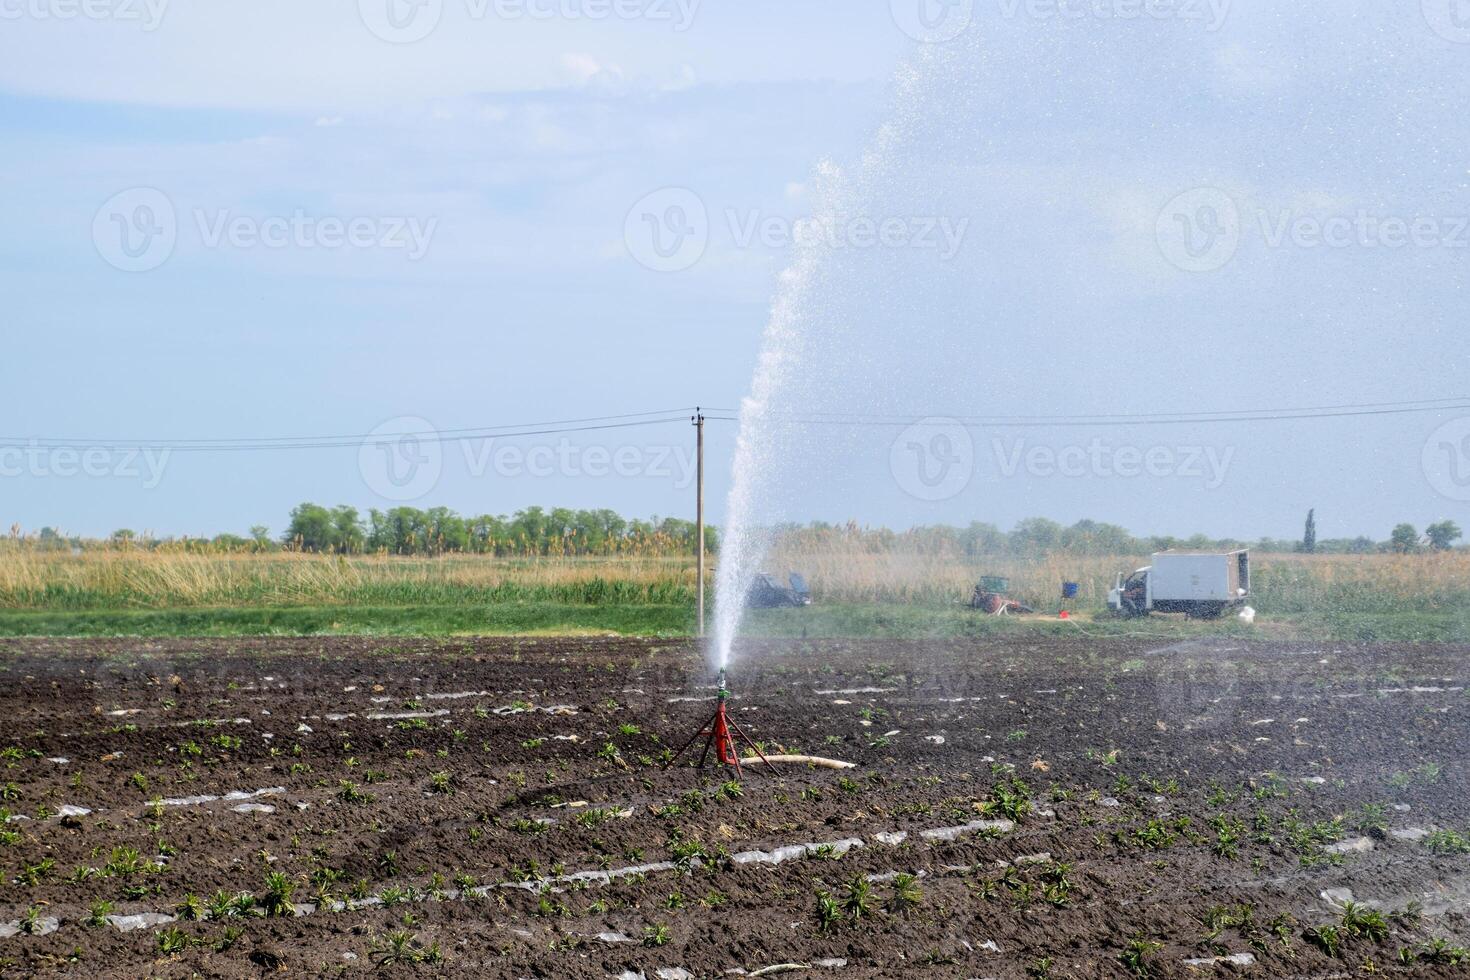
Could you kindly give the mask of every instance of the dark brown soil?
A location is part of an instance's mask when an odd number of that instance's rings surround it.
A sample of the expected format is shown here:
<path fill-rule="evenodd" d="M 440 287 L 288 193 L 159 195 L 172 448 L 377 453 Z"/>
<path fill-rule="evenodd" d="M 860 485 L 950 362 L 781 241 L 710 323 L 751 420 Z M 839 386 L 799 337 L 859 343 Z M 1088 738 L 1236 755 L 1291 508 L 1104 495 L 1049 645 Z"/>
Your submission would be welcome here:
<path fill-rule="evenodd" d="M 717 976 L 792 963 L 831 977 L 1098 977 L 1146 975 L 1349 976 L 1368 970 L 1426 977 L 1463 971 L 1422 953 L 1435 937 L 1457 946 L 1470 936 L 1470 857 L 1439 853 L 1418 831 L 1470 831 L 1466 648 L 1095 640 L 916 643 L 827 641 L 750 646 L 731 672 L 734 715 L 764 747 L 856 762 L 849 772 L 782 766 L 779 776 L 662 766 L 711 711 L 711 674 L 689 644 L 608 639 L 410 641 L 336 638 L 197 641 L 0 641 L 0 803 L 12 813 L 0 851 L 0 922 L 24 927 L 0 943 L 3 975 L 69 974 L 96 977 L 380 974 L 515 977 Z M 268 872 L 294 882 L 295 916 L 223 915 L 123 931 L 90 912 L 176 914 L 187 896 L 266 895 Z M 1387 935 L 1342 923 L 1346 900 L 1383 912 Z M 560 876 L 662 862 L 677 865 L 602 881 Z M 1326 924 L 1338 928 L 1342 948 L 1332 957 L 1306 934 Z M 746 855 L 802 843 L 816 846 L 776 865 Z M 917 876 L 914 903 L 903 906 L 893 872 Z M 1251 960 L 1192 967 L 1184 961 L 1239 954 Z M 822 928 L 820 895 L 830 894 L 838 917 Z"/>

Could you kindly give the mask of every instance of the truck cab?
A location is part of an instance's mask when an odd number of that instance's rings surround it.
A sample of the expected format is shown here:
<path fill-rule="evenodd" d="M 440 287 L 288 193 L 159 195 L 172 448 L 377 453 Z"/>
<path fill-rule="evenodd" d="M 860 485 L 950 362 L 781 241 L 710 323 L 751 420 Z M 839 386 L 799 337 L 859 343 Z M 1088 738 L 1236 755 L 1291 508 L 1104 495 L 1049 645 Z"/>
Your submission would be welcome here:
<path fill-rule="evenodd" d="M 1137 570 L 1125 578 L 1120 572 L 1114 587 L 1109 593 L 1108 600 L 1109 607 L 1117 614 L 1130 617 L 1147 615 L 1152 608 L 1148 593 L 1149 574 L 1151 565 Z"/>

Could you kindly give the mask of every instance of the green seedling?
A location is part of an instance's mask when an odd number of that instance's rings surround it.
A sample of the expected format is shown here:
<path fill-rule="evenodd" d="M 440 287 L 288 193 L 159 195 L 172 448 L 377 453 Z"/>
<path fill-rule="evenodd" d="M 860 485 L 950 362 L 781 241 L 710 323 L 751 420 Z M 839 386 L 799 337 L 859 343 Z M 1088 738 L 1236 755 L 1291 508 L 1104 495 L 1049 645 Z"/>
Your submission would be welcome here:
<path fill-rule="evenodd" d="M 1328 956 L 1335 958 L 1341 954 L 1342 938 L 1338 929 L 1330 925 L 1323 925 L 1307 930 L 1304 935 L 1306 940 L 1311 944 L 1317 947 Z"/>
<path fill-rule="evenodd" d="M 873 911 L 871 891 L 871 885 L 863 875 L 857 873 L 848 882 L 842 904 L 843 911 L 848 919 L 855 923 L 863 918 L 871 916 Z"/>
<path fill-rule="evenodd" d="M 1151 978 L 1157 974 L 1152 961 L 1155 955 L 1163 949 L 1163 945 L 1155 941 L 1147 940 L 1140 936 L 1136 936 L 1129 943 L 1119 958 L 1122 963 L 1136 978 Z"/>
<path fill-rule="evenodd" d="M 923 899 L 922 890 L 915 875 L 906 873 L 899 873 L 893 880 L 893 893 L 889 903 L 890 910 L 901 913 L 921 903 Z"/>
<path fill-rule="evenodd" d="M 204 902 L 197 896 L 192 893 L 186 893 L 182 900 L 174 908 L 174 914 L 182 921 L 202 921 L 207 915 L 207 909 Z"/>
<path fill-rule="evenodd" d="M 295 908 L 291 901 L 296 885 L 282 872 L 268 872 L 265 877 L 266 892 L 260 904 L 267 916 L 276 917 L 286 917 L 295 915 Z"/>

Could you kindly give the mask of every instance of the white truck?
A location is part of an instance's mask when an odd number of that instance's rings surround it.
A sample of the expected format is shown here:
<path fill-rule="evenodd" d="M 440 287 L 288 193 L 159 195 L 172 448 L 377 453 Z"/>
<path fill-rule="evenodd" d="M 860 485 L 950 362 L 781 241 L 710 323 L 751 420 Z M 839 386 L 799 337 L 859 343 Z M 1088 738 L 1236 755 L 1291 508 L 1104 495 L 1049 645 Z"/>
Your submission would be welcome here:
<path fill-rule="evenodd" d="M 1139 569 L 1126 577 L 1119 575 L 1115 586 L 1109 593 L 1108 604 L 1115 613 L 1124 617 L 1145 616 L 1153 612 L 1182 612 L 1193 618 L 1214 619 L 1229 609 L 1245 603 L 1250 591 L 1249 551 L 1242 550 L 1225 554 L 1169 551 L 1152 555 L 1152 565 Z"/>

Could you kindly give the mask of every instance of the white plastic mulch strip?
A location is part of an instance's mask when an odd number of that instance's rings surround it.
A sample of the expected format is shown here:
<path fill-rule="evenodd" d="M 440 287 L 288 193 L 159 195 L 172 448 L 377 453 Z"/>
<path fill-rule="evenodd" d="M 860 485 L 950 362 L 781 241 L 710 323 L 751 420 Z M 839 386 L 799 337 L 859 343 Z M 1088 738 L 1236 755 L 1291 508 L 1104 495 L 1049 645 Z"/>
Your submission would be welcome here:
<path fill-rule="evenodd" d="M 558 886 L 613 883 L 617 879 L 703 866 L 701 859 L 695 856 L 686 863 L 664 861 L 607 870 L 586 870 L 563 875 L 517 882 L 504 882 L 472 888 L 466 894 L 484 898 L 497 889 L 508 888 L 535 892 L 559 890 Z M 789 845 L 767 850 L 744 851 L 732 856 L 736 865 L 779 864 L 789 860 L 817 856 L 839 856 L 866 845 L 860 837 Z M 919 830 L 919 836 L 927 840 L 950 841 L 967 834 L 985 830 L 1008 832 L 1015 824 L 1005 820 L 978 820 L 960 826 Z M 108 916 L 108 923 L 123 932 L 155 927 L 177 921 L 176 916 L 154 912 Z M 332 911 L 384 905 L 381 895 L 348 902 L 333 902 L 328 908 Z M 906 832 L 879 832 L 872 837 L 875 842 L 889 846 L 897 846 L 909 838 Z M 231 793 L 222 798 L 228 800 L 243 800 L 262 795 L 279 795 L 285 793 L 284 787 L 274 787 L 250 793 Z M 189 805 L 217 800 L 222 797 L 202 796 L 163 802 L 167 805 Z M 21 933 L 19 923 L 0 924 L 0 938 L 11 938 Z M 466 893 L 451 889 L 433 896 L 442 900 L 461 900 Z M 313 915 L 318 909 L 315 905 L 303 903 L 297 906 L 297 916 Z M 425 900 L 430 896 L 416 892 L 413 901 Z M 53 922 L 59 927 L 61 919 L 43 920 L 43 924 Z"/>
<path fill-rule="evenodd" d="M 244 801 L 264 796 L 280 796 L 286 793 L 286 787 L 279 786 L 265 788 L 251 792 L 235 791 L 226 794 L 222 797 L 208 794 L 178 798 L 166 798 L 161 801 L 164 806 L 196 806 L 218 801 L 222 799 L 231 802 Z"/>

